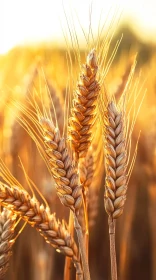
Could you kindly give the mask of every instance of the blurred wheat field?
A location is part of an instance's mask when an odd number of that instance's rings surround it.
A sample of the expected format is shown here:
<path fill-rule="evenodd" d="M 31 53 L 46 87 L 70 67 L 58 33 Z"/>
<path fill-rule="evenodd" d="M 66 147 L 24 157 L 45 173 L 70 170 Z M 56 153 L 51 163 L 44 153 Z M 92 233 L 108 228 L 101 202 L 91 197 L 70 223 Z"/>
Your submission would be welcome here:
<path fill-rule="evenodd" d="M 156 280 L 156 223 L 155 219 L 156 207 L 156 180 L 155 176 L 156 160 L 156 152 L 155 148 L 156 138 L 156 80 L 155 69 L 156 57 L 153 46 L 141 44 L 133 35 L 129 36 L 127 29 L 113 61 L 104 80 L 107 89 L 110 94 L 116 94 L 116 100 L 120 99 L 121 93 L 125 89 L 135 54 L 138 50 L 137 63 L 132 82 L 130 107 L 138 93 L 139 94 L 134 103 L 135 108 L 131 118 L 139 111 L 133 131 L 131 145 L 134 151 L 139 136 L 137 156 L 128 187 L 126 202 L 122 216 L 117 219 L 116 228 L 116 244 L 118 279 L 123 280 L 139 279 L 144 280 Z M 21 124 L 25 117 L 24 109 L 19 112 L 19 107 L 14 106 L 14 101 L 20 104 L 27 104 L 27 100 L 31 100 L 31 96 L 37 96 L 38 92 L 42 92 L 43 98 L 50 94 L 52 102 L 50 110 L 53 120 L 57 119 L 61 134 L 67 130 L 68 119 L 72 106 L 72 93 L 76 89 L 79 66 L 75 59 L 75 53 L 71 51 L 73 77 L 70 76 L 70 67 L 67 62 L 67 51 L 63 49 L 56 49 L 52 46 L 18 47 L 0 57 L 0 90 L 1 94 L 0 111 L 0 155 L 5 164 L 12 174 L 20 183 L 28 193 L 31 193 L 31 185 L 35 188 L 28 178 L 32 180 L 42 194 L 35 192 L 37 200 L 42 203 L 44 196 L 50 207 L 51 213 L 55 212 L 60 221 L 65 220 L 65 225 L 69 221 L 69 209 L 61 204 L 54 186 L 54 180 L 49 173 L 44 160 L 28 132 Z M 91 278 L 95 280 L 111 279 L 111 272 L 109 246 L 108 221 L 107 214 L 104 209 L 104 189 L 106 172 L 102 154 L 98 149 L 101 145 L 100 137 L 95 128 L 96 139 L 93 143 L 90 157 L 85 167 L 93 168 L 87 178 L 91 178 L 93 185 L 87 197 L 89 229 L 89 263 Z M 65 257 L 54 250 L 33 227 L 27 224 L 14 242 L 12 249 L 12 255 L 9 260 L 9 267 L 4 278 L 10 280 L 26 279 L 33 280 L 37 279 L 46 280 L 54 279 L 63 280 Z M 22 227 L 24 223 L 21 218 L 16 225 L 15 232 L 15 237 Z M 76 279 L 74 266 L 71 265 L 69 280 Z M 86 50 L 81 49 L 80 53 L 82 64 L 86 61 Z M 26 120 L 30 122 L 32 128 L 38 132 L 32 120 L 27 116 Z M 33 114 L 33 108 L 29 102 L 28 114 Z M 109 52 L 111 53 L 116 41 L 115 37 Z M 40 100 L 37 107 L 42 108 L 42 102 L 47 100 Z M 78 172 L 84 177 L 83 169 Z M 11 183 L 14 179 L 7 179 Z M 143 95 L 147 88 L 147 94 Z M 25 171 L 21 167 L 21 161 Z M 5 180 L 2 175 L 1 181 Z M 77 237 L 74 235 L 77 244 Z M 68 229 L 73 231 L 72 227 Z"/>

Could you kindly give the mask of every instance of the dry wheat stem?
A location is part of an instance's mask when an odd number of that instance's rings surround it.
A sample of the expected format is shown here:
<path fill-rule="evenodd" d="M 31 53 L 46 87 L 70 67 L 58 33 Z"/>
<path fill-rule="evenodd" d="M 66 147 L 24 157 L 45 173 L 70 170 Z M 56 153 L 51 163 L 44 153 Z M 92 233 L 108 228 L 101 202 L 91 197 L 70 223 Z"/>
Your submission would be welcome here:
<path fill-rule="evenodd" d="M 16 215 L 4 208 L 2 212 L 0 214 L 0 279 L 3 279 L 9 266 L 9 263 L 10 257 L 12 254 L 12 246 L 14 243 L 14 238 L 13 240 L 14 235 L 14 231 L 16 220 Z"/>
<path fill-rule="evenodd" d="M 100 87 L 99 83 L 97 80 L 97 74 L 98 68 L 95 50 L 90 51 L 87 57 L 85 66 L 83 64 L 83 72 L 80 76 L 80 80 L 77 86 L 77 90 L 75 93 L 75 97 L 73 101 L 72 116 L 69 121 L 70 124 L 68 128 L 72 147 L 75 152 L 77 159 L 85 156 L 90 145 L 92 138 L 92 128 L 95 121 L 96 115 L 96 108 L 97 98 L 99 93 Z"/>
<path fill-rule="evenodd" d="M 117 280 L 117 270 L 116 257 L 115 240 L 115 223 L 116 221 L 114 220 L 110 217 L 109 216 L 108 222 L 109 226 L 109 230 L 110 244 L 110 248 L 111 264 L 111 272 L 112 280 Z"/>
<path fill-rule="evenodd" d="M 71 280 L 71 273 L 72 265 L 71 258 L 67 257 L 65 258 L 64 271 L 64 280 Z"/>
<path fill-rule="evenodd" d="M 71 257 L 74 264 L 76 268 L 76 272 L 79 276 L 79 279 L 83 279 L 81 267 L 80 262 L 78 256 L 78 250 L 75 242 L 68 231 L 66 227 L 64 222 L 57 221 L 55 215 L 50 213 L 50 210 L 46 208 L 37 201 L 36 198 L 31 198 L 29 194 L 25 190 L 20 188 L 16 186 L 12 187 L 2 183 L 0 183 L 0 203 L 4 206 L 10 208 L 12 212 L 17 214 L 24 220 L 37 230 L 43 236 L 47 243 L 54 247 L 57 251 L 62 253 L 67 256 Z"/>
<path fill-rule="evenodd" d="M 88 263 L 87 257 L 85 249 L 84 239 L 83 238 L 82 229 L 80 225 L 76 216 L 77 215 L 74 215 L 74 219 L 75 225 L 74 224 L 77 233 L 79 245 L 80 250 L 81 254 L 82 261 L 84 273 L 84 279 L 87 280 L 91 280 L 90 275 Z"/>
<path fill-rule="evenodd" d="M 72 266 L 71 259 L 72 258 L 66 257 L 65 261 L 64 270 L 64 280 L 71 280 L 71 270 Z M 72 236 L 73 238 L 74 234 L 74 221 L 72 211 L 70 211 L 68 226 L 70 231 L 70 233 Z"/>

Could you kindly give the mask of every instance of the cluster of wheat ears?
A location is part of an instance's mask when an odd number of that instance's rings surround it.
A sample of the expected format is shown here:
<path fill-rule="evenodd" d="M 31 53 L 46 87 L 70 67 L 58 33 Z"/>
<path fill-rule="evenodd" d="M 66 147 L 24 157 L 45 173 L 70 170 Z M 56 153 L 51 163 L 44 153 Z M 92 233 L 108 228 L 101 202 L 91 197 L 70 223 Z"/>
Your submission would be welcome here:
<path fill-rule="evenodd" d="M 2 210 L 0 217 L 0 280 L 4 276 L 8 267 L 12 246 L 16 240 L 14 232 L 19 221 L 23 219 L 25 223 L 20 231 L 28 224 L 36 229 L 49 245 L 55 248 L 57 252 L 64 254 L 66 258 L 64 272 L 64 280 L 70 280 L 71 261 L 74 265 L 76 270 L 76 279 L 87 280 L 91 279 L 88 261 L 89 251 L 89 224 L 96 214 L 95 204 L 98 199 L 103 173 L 105 174 L 104 195 L 104 208 L 108 215 L 108 228 L 110 240 L 110 249 L 111 271 L 112 280 L 118 280 L 117 271 L 115 241 L 115 228 L 117 220 L 123 214 L 129 181 L 135 161 L 137 150 L 137 146 L 131 154 L 131 138 L 138 111 L 135 107 L 135 102 L 138 96 L 138 79 L 134 84 L 132 81 L 136 63 L 136 57 L 132 58 L 125 72 L 120 86 L 115 91 L 110 93 L 105 82 L 105 78 L 109 66 L 102 69 L 104 65 L 101 53 L 93 47 L 87 54 L 80 73 L 73 95 L 66 94 L 64 106 L 60 105 L 60 101 L 57 93 L 45 77 L 45 88 L 37 92 L 32 89 L 32 80 L 26 90 L 30 92 L 23 103 L 12 99 L 11 106 L 16 115 L 16 121 L 24 128 L 35 143 L 51 175 L 51 185 L 55 186 L 56 193 L 63 205 L 69 209 L 69 221 L 59 221 L 56 214 L 51 212 L 50 207 L 45 198 L 28 176 L 25 173 L 26 181 L 31 189 L 32 195 L 15 179 L 2 161 L 0 163 L 0 173 L 1 177 L 0 188 L 0 203 Z M 33 80 L 38 70 L 38 63 L 33 74 Z"/>

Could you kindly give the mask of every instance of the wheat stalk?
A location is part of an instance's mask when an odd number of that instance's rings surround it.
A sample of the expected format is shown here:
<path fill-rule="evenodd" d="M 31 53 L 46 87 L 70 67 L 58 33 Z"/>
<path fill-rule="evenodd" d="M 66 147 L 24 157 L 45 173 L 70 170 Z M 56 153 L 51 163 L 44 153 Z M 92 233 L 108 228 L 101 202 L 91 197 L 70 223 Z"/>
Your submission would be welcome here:
<path fill-rule="evenodd" d="M 71 280 L 71 270 L 72 266 L 71 259 L 68 257 L 67 256 L 65 260 L 64 271 L 64 280 Z M 74 221 L 73 216 L 71 210 L 70 212 L 68 226 L 70 230 L 71 235 L 74 236 Z"/>
<path fill-rule="evenodd" d="M 76 268 L 76 272 L 79 276 L 80 279 L 83 279 L 81 267 L 80 262 L 78 256 L 78 250 L 76 244 L 68 231 L 66 226 L 64 222 L 57 221 L 55 215 L 50 213 L 50 210 L 46 208 L 41 204 L 39 202 L 35 197 L 31 198 L 29 194 L 25 190 L 20 188 L 16 186 L 12 187 L 5 184 L 1 182 L 0 185 L 0 203 L 4 206 L 9 208 L 12 212 L 17 214 L 24 220 L 38 231 L 43 236 L 47 243 L 54 247 L 57 251 L 62 253 L 67 256 L 72 258 L 72 260 Z"/>
<path fill-rule="evenodd" d="M 14 238 L 13 240 L 14 235 L 14 231 L 16 219 L 16 215 L 4 208 L 0 214 L 0 279 L 3 279 L 9 266 L 9 261 L 12 254 L 12 247 L 14 243 Z"/>

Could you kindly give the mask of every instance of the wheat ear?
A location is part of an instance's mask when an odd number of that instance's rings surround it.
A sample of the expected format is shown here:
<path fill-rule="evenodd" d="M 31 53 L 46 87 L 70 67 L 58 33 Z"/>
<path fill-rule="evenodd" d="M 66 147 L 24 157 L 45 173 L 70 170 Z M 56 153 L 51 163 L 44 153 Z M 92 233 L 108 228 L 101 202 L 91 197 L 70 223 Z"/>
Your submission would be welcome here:
<path fill-rule="evenodd" d="M 118 218 L 122 214 L 124 205 L 126 199 L 127 183 L 127 163 L 126 165 L 127 158 L 126 143 L 124 129 L 124 123 L 123 116 L 122 112 L 118 112 L 114 102 L 110 102 L 108 105 L 108 109 L 105 115 L 105 129 L 106 127 L 105 138 L 106 143 L 105 146 L 105 161 L 106 171 L 105 194 L 105 208 L 109 216 L 112 220 Z"/>
<path fill-rule="evenodd" d="M 90 51 L 87 57 L 85 65 L 83 65 L 83 72 L 80 76 L 80 81 L 78 82 L 77 89 L 73 103 L 72 116 L 70 119 L 69 133 L 71 140 L 72 147 L 77 157 L 80 158 L 85 156 L 90 145 L 92 137 L 92 129 L 96 115 L 96 103 L 100 88 L 99 84 L 96 78 L 98 69 L 97 62 L 96 54 L 94 49 Z"/>
<path fill-rule="evenodd" d="M 78 218 L 78 213 L 82 203 L 82 189 L 79 180 L 79 176 L 76 168 L 70 157 L 69 152 L 67 148 L 65 139 L 62 137 L 60 135 L 59 129 L 55 127 L 51 121 L 47 119 L 42 117 L 40 121 L 43 131 L 43 136 L 45 145 L 45 149 L 48 156 L 50 167 L 51 172 L 57 185 L 56 187 L 57 193 L 62 203 L 63 204 L 68 207 L 73 211 L 74 215 L 75 228 L 77 233 L 81 255 L 84 271 L 84 275 L 86 280 L 90 279 L 90 275 L 88 266 L 87 257 L 85 251 L 81 226 L 79 225 Z"/>
<path fill-rule="evenodd" d="M 39 60 L 36 60 L 34 64 L 34 65 L 31 66 L 28 72 L 24 77 L 22 86 L 22 90 L 23 96 L 29 96 L 32 89 L 34 85 L 35 79 L 37 78 L 38 74 L 38 70 L 40 62 Z"/>
<path fill-rule="evenodd" d="M 60 92 L 55 88 L 54 87 L 51 82 L 47 79 L 46 78 L 47 85 L 51 99 L 52 99 L 52 103 L 53 103 L 50 109 L 51 115 L 51 117 L 53 121 L 57 118 L 57 122 L 61 133 L 63 133 L 64 125 L 64 109 L 62 97 Z M 55 112 L 54 110 L 55 107 Z"/>
<path fill-rule="evenodd" d="M 48 118 L 44 107 L 43 109 L 43 113 L 41 113 L 38 104 L 34 99 L 35 104 L 33 106 L 35 110 L 34 112 L 28 110 L 28 108 L 22 105 L 18 105 L 23 113 L 24 113 L 25 117 L 23 121 L 20 121 L 35 142 L 38 149 L 44 159 L 46 164 L 56 183 L 56 188 L 57 194 L 63 204 L 71 209 L 74 215 L 75 222 L 79 243 L 84 244 L 79 240 L 83 237 L 82 232 L 80 225 L 78 224 L 77 217 L 80 207 L 82 203 L 82 189 L 81 185 L 79 181 L 79 176 L 78 172 L 77 167 L 70 156 L 71 154 L 68 149 L 67 144 L 64 137 L 61 137 L 60 132 L 58 127 L 55 127 L 54 123 Z M 90 275 L 89 271 L 88 264 L 85 252 L 85 248 L 80 247 L 80 251 L 82 259 L 84 270 L 85 279 L 90 279 Z M 29 121 L 33 121 L 37 129 L 38 133 L 35 132 L 33 128 Z M 36 120 L 36 116 L 39 118 Z"/>
<path fill-rule="evenodd" d="M 55 127 L 51 121 L 45 118 L 41 118 L 40 123 L 43 129 L 43 135 L 45 146 L 45 150 L 47 154 L 51 172 L 57 185 L 56 188 L 57 193 L 62 203 L 63 204 L 68 207 L 74 212 L 78 211 L 82 203 L 82 190 L 81 186 L 79 182 L 79 177 L 75 166 L 70 156 L 67 148 L 65 139 L 62 137 L 60 135 L 59 129 Z"/>
<path fill-rule="evenodd" d="M 14 238 L 13 240 L 14 235 L 14 231 L 16 220 L 16 215 L 14 214 L 12 214 L 12 212 L 4 208 L 2 212 L 0 214 L 0 279 L 3 279 L 9 266 L 9 261 L 12 254 L 12 247 L 14 243 Z"/>
<path fill-rule="evenodd" d="M 20 188 L 16 186 L 14 187 L 6 185 L 7 184 L 0 183 L 0 203 L 4 206 L 10 208 L 12 212 L 17 214 L 24 220 L 38 231 L 43 236 L 47 243 L 54 247 L 57 251 L 62 253 L 67 256 L 72 258 L 74 264 L 76 268 L 76 272 L 79 276 L 79 279 L 83 279 L 81 267 L 80 262 L 78 256 L 78 250 L 76 244 L 67 229 L 64 222 L 57 221 L 55 215 L 50 213 L 50 210 L 46 208 L 41 204 L 35 198 L 31 198 L 29 194 L 25 190 Z"/>
<path fill-rule="evenodd" d="M 127 183 L 127 163 L 126 165 L 127 157 L 126 144 L 124 126 L 124 122 L 123 113 L 118 111 L 114 102 L 112 101 L 108 103 L 107 109 L 105 112 L 105 165 L 106 169 L 105 192 L 105 197 L 104 199 L 106 212 L 108 213 L 109 217 L 108 221 L 109 223 L 110 245 L 111 260 L 111 264 L 112 280 L 117 280 L 116 254 L 115 249 L 115 220 L 122 214 L 124 205 L 126 199 Z"/>
<path fill-rule="evenodd" d="M 117 103 L 120 99 L 120 97 L 121 97 L 129 82 L 128 80 L 132 77 L 130 77 L 132 73 L 134 70 L 136 63 L 136 55 L 133 55 L 128 62 L 127 66 L 121 78 L 121 82 L 120 83 L 113 94 L 114 94 L 116 101 Z"/>

